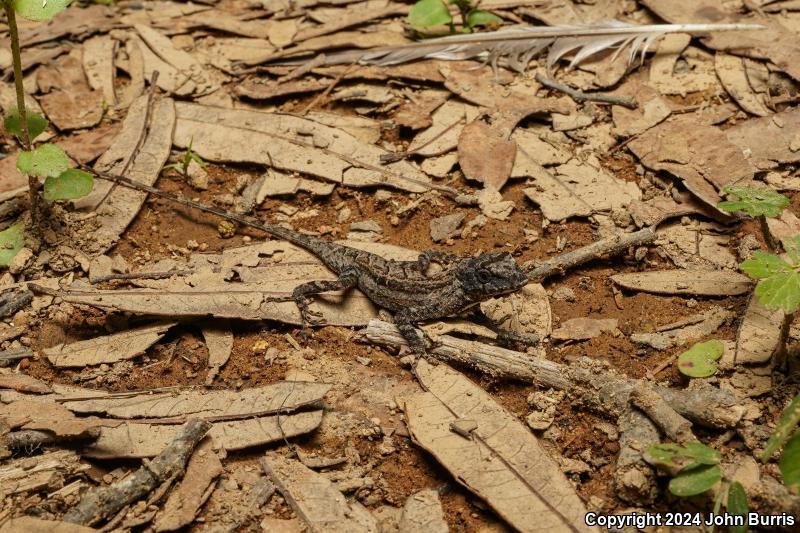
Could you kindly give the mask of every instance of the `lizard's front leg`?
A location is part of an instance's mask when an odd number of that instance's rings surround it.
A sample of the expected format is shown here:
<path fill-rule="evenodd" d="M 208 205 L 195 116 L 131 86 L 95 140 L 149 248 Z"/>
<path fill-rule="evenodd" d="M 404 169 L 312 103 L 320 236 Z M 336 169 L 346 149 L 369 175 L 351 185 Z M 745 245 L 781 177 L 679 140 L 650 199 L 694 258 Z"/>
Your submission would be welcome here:
<path fill-rule="evenodd" d="M 312 311 L 309 306 L 313 295 L 325 292 L 337 290 L 347 290 L 357 285 L 358 277 L 357 271 L 353 270 L 346 270 L 340 274 L 336 280 L 315 281 L 304 283 L 295 287 L 292 293 L 292 298 L 295 302 L 300 312 L 301 316 L 303 330 L 305 331 L 307 325 L 321 325 L 320 314 Z"/>
<path fill-rule="evenodd" d="M 431 263 L 436 263 L 445 268 L 455 262 L 459 261 L 461 258 L 456 255 L 436 250 L 425 250 L 419 254 L 417 261 L 416 261 L 419 272 L 425 274 Z"/>

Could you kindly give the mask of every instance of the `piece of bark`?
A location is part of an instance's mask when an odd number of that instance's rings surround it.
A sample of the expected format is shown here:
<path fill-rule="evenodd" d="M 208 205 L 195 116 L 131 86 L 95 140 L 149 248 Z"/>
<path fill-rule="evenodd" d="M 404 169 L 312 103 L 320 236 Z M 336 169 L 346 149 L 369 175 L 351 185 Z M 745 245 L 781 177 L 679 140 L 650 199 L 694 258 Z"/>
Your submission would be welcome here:
<path fill-rule="evenodd" d="M 616 463 L 616 468 L 614 472 L 614 485 L 617 496 L 629 503 L 637 505 L 648 505 L 653 503 L 658 494 L 658 488 L 656 476 L 653 468 L 644 460 L 643 455 L 649 445 L 660 443 L 660 436 L 657 428 L 651 419 L 637 409 L 629 406 L 619 417 L 617 422 L 620 433 L 619 442 L 620 450 Z"/>
<path fill-rule="evenodd" d="M 416 365 L 415 373 L 427 392 L 404 399 L 403 406 L 409 431 L 414 441 L 434 455 L 441 464 L 451 472 L 458 481 L 483 499 L 516 530 L 529 532 L 545 530 L 596 531 L 584 523 L 585 509 L 583 503 L 556 463 L 539 444 L 535 436 L 483 390 L 461 374 L 443 364 L 433 366 L 421 359 Z M 460 418 L 473 418 L 478 426 L 465 437 L 451 430 L 451 423 Z"/>
<path fill-rule="evenodd" d="M 88 464 L 82 464 L 79 456 L 71 450 L 58 450 L 51 452 L 47 452 L 37 456 L 32 456 L 3 465 L 0 469 L 0 485 L 4 496 L 44 490 L 55 490 L 63 486 L 65 479 L 73 477 L 83 473 L 90 468 Z"/>
<path fill-rule="evenodd" d="M 111 516 L 128 504 L 133 503 L 148 494 L 160 484 L 170 478 L 184 472 L 186 463 L 195 447 L 211 428 L 211 423 L 202 420 L 194 419 L 187 422 L 180 430 L 171 444 L 157 457 L 122 481 L 109 487 L 91 489 L 81 497 L 81 501 L 64 515 L 64 520 L 68 522 L 89 525 L 95 524 Z"/>
<path fill-rule="evenodd" d="M 95 533 L 97 530 L 93 528 L 75 524 L 51 520 L 46 520 L 28 516 L 13 518 L 0 525 L 0 533 Z"/>
<path fill-rule="evenodd" d="M 171 323 L 151 325 L 124 331 L 119 333 L 76 342 L 69 344 L 61 344 L 42 351 L 53 366 L 62 368 L 91 366 L 106 363 L 113 363 L 134 358 L 143 353 L 151 346 L 160 340 L 176 322 Z"/>
<path fill-rule="evenodd" d="M 552 332 L 551 338 L 557 340 L 586 340 L 597 337 L 605 333 L 612 333 L 616 331 L 618 327 L 618 319 L 594 319 L 583 317 L 579 318 L 570 319 L 562 323 L 560 327 Z"/>
<path fill-rule="evenodd" d="M 292 508 L 306 523 L 313 532 L 338 533 L 378 533 L 377 523 L 370 513 L 358 502 L 348 502 L 342 493 L 325 477 L 307 468 L 298 461 L 287 459 L 275 453 L 268 453 L 261 461 L 262 467 Z"/>
<path fill-rule="evenodd" d="M 10 374 L 0 374 L 0 389 L 12 389 L 21 392 L 25 392 L 39 394 L 47 394 L 52 392 L 50 386 L 38 379 L 26 374 L 16 373 Z"/>
<path fill-rule="evenodd" d="M 200 507 L 205 501 L 203 497 L 209 487 L 215 479 L 224 473 L 224 469 L 219 459 L 212 449 L 210 441 L 206 440 L 200 443 L 195 452 L 189 460 L 185 474 L 177 488 L 171 492 L 163 509 L 157 516 L 154 526 L 156 532 L 174 531 L 190 524 L 194 519 Z"/>
<path fill-rule="evenodd" d="M 569 366 L 542 359 L 532 358 L 523 353 L 478 342 L 464 340 L 442 334 L 428 353 L 435 358 L 450 364 L 465 365 L 496 378 L 509 378 L 535 384 L 541 387 L 568 391 L 583 403 L 600 412 L 613 416 L 619 416 L 627 407 L 631 390 L 643 381 L 628 378 L 591 364 L 591 360 L 582 360 L 582 366 Z M 744 414 L 745 408 L 738 404 L 731 393 L 710 386 L 691 390 L 679 390 L 653 385 L 655 389 L 673 409 L 693 422 L 709 427 L 718 428 L 733 428 Z M 378 320 L 371 320 L 363 335 L 371 342 L 401 347 L 406 344 L 394 325 Z"/>
<path fill-rule="evenodd" d="M 434 533 L 447 533 L 449 529 L 444 517 L 438 492 L 433 489 L 425 489 L 409 496 L 404 505 L 398 526 L 398 533 L 415 533 L 419 532 Z"/>

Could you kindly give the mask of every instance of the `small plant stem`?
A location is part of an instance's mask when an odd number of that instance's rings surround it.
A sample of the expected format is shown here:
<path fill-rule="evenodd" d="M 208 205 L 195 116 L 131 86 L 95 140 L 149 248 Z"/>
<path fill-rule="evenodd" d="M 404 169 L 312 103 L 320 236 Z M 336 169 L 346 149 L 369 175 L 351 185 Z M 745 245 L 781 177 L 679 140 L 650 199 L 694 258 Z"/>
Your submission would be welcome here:
<path fill-rule="evenodd" d="M 9 28 L 12 52 L 13 68 L 19 120 L 22 136 L 21 140 L 25 151 L 31 151 L 31 141 L 28 128 L 25 104 L 25 94 L 24 90 L 18 29 L 14 10 L 11 0 L 3 0 Z M 32 229 L 37 235 L 41 230 L 40 181 L 36 176 L 28 175 L 29 189 L 29 196 L 32 224 Z"/>
<path fill-rule="evenodd" d="M 771 252 L 777 254 L 779 251 L 779 243 L 773 236 L 769 230 L 768 224 L 765 216 L 762 215 L 757 217 L 761 232 L 766 244 Z"/>
<path fill-rule="evenodd" d="M 782 368 L 786 365 L 787 359 L 787 343 L 790 331 L 790 328 L 794 318 L 795 313 L 789 313 L 784 315 L 779 335 L 777 352 L 775 352 L 774 359 L 775 368 Z"/>

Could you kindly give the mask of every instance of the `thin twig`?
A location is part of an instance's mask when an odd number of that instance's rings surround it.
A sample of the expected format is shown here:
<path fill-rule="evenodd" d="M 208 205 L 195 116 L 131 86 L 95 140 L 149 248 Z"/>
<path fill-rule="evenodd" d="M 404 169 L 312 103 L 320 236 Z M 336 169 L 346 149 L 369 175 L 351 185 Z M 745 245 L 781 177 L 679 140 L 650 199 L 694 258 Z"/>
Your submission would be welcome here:
<path fill-rule="evenodd" d="M 353 62 L 336 77 L 323 92 L 319 94 L 301 111 L 300 115 L 305 115 L 321 101 L 328 96 L 335 86 L 344 79 L 344 77 L 354 70 L 358 66 L 358 62 Z"/>
<path fill-rule="evenodd" d="M 535 78 L 537 81 L 546 87 L 563 92 L 578 102 L 591 101 L 616 105 L 621 105 L 633 109 L 637 108 L 638 104 L 634 98 L 626 96 L 621 96 L 598 93 L 585 93 L 572 88 L 566 85 L 547 78 L 540 73 L 536 73 Z"/>
<path fill-rule="evenodd" d="M 380 160 L 381 164 L 386 164 L 395 162 L 408 157 L 417 153 L 431 144 L 455 127 L 456 125 L 461 123 L 463 119 L 459 119 L 446 127 L 440 132 L 417 148 L 415 150 L 409 151 L 389 152 L 380 156 Z M 445 154 L 452 148 L 449 148 L 433 154 L 426 154 L 425 157 L 434 157 Z"/>

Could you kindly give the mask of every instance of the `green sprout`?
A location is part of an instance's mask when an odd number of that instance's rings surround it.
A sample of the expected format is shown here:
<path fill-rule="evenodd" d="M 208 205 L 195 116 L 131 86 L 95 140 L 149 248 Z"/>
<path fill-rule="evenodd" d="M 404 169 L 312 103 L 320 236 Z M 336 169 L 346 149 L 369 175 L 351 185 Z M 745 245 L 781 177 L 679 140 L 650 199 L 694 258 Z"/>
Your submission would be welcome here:
<path fill-rule="evenodd" d="M 777 244 L 769 231 L 766 219 L 779 217 L 782 211 L 790 205 L 790 200 L 785 196 L 771 189 L 746 187 L 726 187 L 722 190 L 727 194 L 735 196 L 738 200 L 723 201 L 718 204 L 718 208 L 728 212 L 742 211 L 755 218 L 759 223 L 763 237 L 771 250 L 776 251 Z"/>
<path fill-rule="evenodd" d="M 443 0 L 418 0 L 411 9 L 408 16 L 408 23 L 414 28 L 421 31 L 438 26 L 449 25 L 451 34 L 456 32 L 455 26 L 447 4 L 448 3 L 455 5 L 458 9 L 461 17 L 463 32 L 470 33 L 480 26 L 496 26 L 502 24 L 502 19 L 490 12 L 472 7 L 471 0 L 451 0 L 447 3 Z"/>
<path fill-rule="evenodd" d="M 792 493 L 797 494 L 800 489 L 800 431 L 798 427 L 800 420 L 800 394 L 798 394 L 786 408 L 782 414 L 773 433 L 770 437 L 764 450 L 761 455 L 761 459 L 764 463 L 769 460 L 781 446 L 785 446 L 779 461 L 779 467 L 783 476 L 785 485 Z"/>
<path fill-rule="evenodd" d="M 201 157 L 192 150 L 192 143 L 193 139 L 190 139 L 189 143 L 185 152 L 183 153 L 178 161 L 164 166 L 165 169 L 174 169 L 185 177 L 188 175 L 188 168 L 193 161 L 198 164 L 202 168 L 206 168 L 206 163 Z"/>

